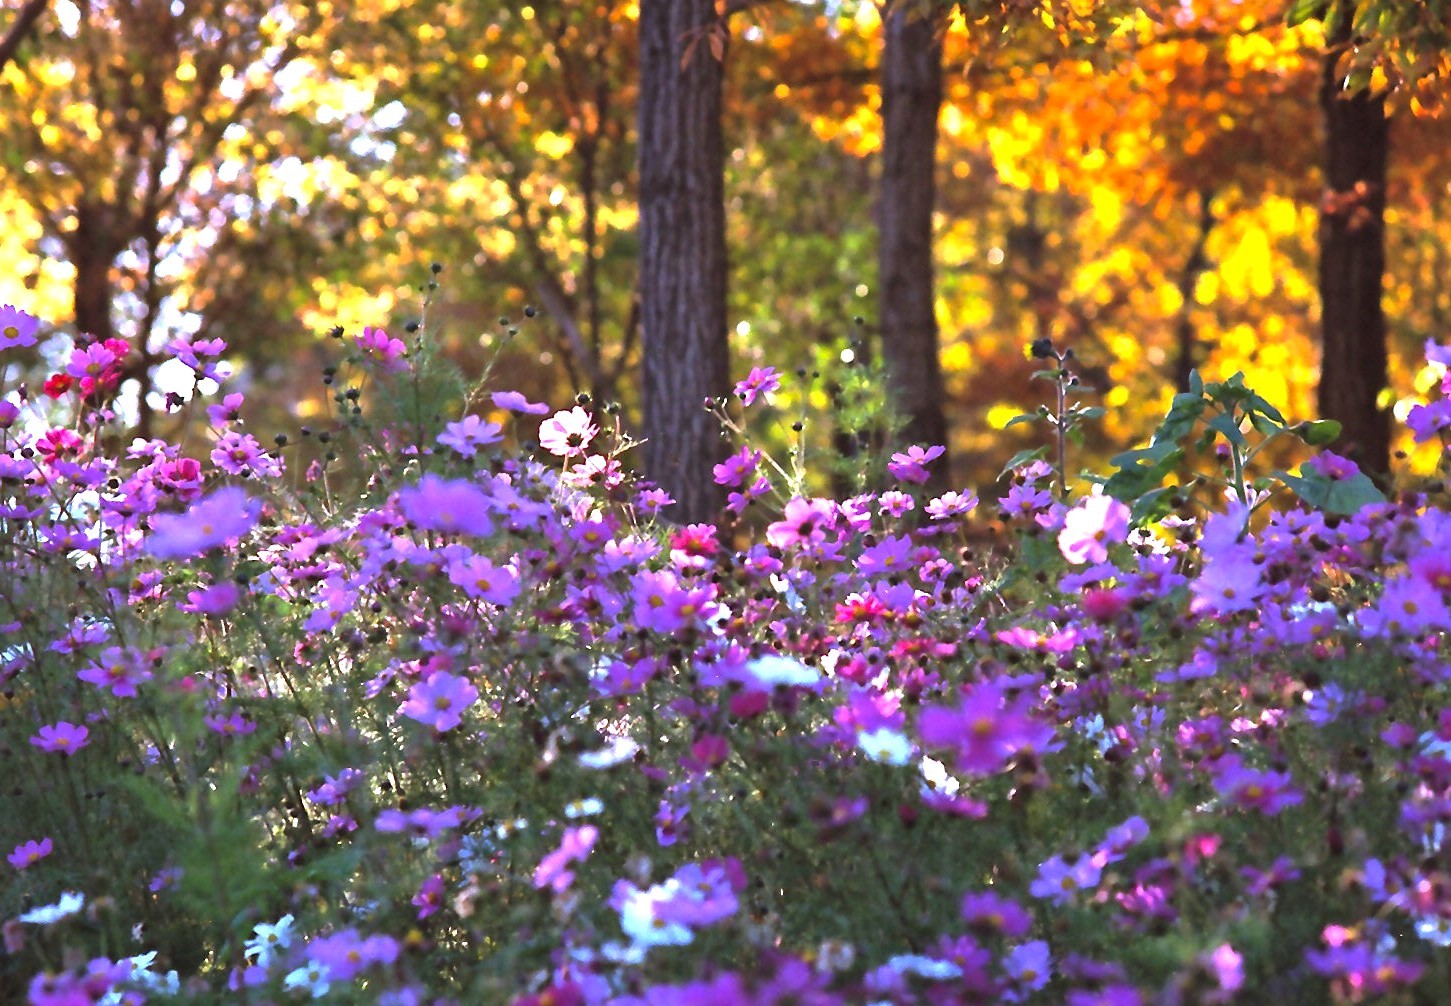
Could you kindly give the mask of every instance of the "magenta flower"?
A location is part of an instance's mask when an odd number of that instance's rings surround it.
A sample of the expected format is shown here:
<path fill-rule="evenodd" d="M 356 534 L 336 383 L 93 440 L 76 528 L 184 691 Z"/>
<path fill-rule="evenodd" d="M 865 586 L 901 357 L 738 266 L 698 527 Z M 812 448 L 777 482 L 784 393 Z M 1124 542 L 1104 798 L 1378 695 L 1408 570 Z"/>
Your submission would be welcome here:
<path fill-rule="evenodd" d="M 548 404 L 530 402 L 525 395 L 516 391 L 503 391 L 492 393 L 491 398 L 495 407 L 508 411 L 526 414 L 541 415 L 548 414 L 549 408 Z"/>
<path fill-rule="evenodd" d="M 500 424 L 487 421 L 476 415 L 467 415 L 462 420 L 447 424 L 444 432 L 438 435 L 437 442 L 450 448 L 463 457 L 471 458 L 475 456 L 477 448 L 499 442 L 502 438 Z"/>
<path fill-rule="evenodd" d="M 945 453 L 945 446 L 935 445 L 925 448 L 918 445 L 912 445 L 902 452 L 894 453 L 887 466 L 889 472 L 900 481 L 918 484 L 927 482 L 930 476 L 925 466 Z"/>
<path fill-rule="evenodd" d="M 553 454 L 563 457 L 583 456 L 588 445 L 599 432 L 588 412 L 580 406 L 567 411 L 559 411 L 541 424 L 538 439 L 541 447 Z"/>
<path fill-rule="evenodd" d="M 999 896 L 991 892 L 969 892 L 963 897 L 960 914 L 970 927 L 981 929 L 1013 939 L 1021 938 L 1031 930 L 1032 916 L 1016 902 Z"/>
<path fill-rule="evenodd" d="M 714 466 L 713 473 L 715 482 L 720 485 L 731 487 L 738 487 L 750 476 L 754 473 L 763 455 L 743 445 L 738 451 L 721 463 Z"/>
<path fill-rule="evenodd" d="M 75 725 L 63 720 L 53 725 L 40 726 L 38 733 L 30 738 L 30 743 L 43 751 L 50 753 L 56 752 L 69 756 L 87 745 L 90 731 L 83 725 Z"/>
<path fill-rule="evenodd" d="M 779 373 L 773 368 L 757 368 L 752 369 L 746 378 L 735 385 L 734 392 L 745 407 L 750 407 L 762 395 L 775 392 L 780 386 Z"/>
<path fill-rule="evenodd" d="M 1010 701 L 999 682 L 987 682 L 967 688 L 957 708 L 937 706 L 923 707 L 918 719 L 918 731 L 924 746 L 954 749 L 957 770 L 974 775 L 990 775 L 1003 770 L 1011 758 L 1025 750 L 1040 752 L 1050 747 L 1053 735 L 1052 726 L 1030 715 L 1030 700 L 1022 696 Z"/>
<path fill-rule="evenodd" d="M 364 327 L 362 335 L 354 337 L 354 344 L 368 359 L 378 364 L 385 372 L 399 372 L 408 370 L 408 364 L 403 358 L 406 353 L 406 346 L 402 341 L 390 337 L 386 331 L 380 328 Z"/>
<path fill-rule="evenodd" d="M 443 671 L 435 671 L 423 681 L 417 683 L 410 689 L 409 697 L 399 709 L 402 714 L 442 732 L 452 729 L 461 722 L 462 712 L 478 700 L 479 694 L 476 688 L 468 679 Z"/>
<path fill-rule="evenodd" d="M 427 878 L 411 900 L 411 904 L 418 908 L 417 919 L 421 921 L 436 913 L 443 905 L 446 887 L 443 876 L 439 874 L 434 874 Z"/>
<path fill-rule="evenodd" d="M 1067 513 L 1063 527 L 1059 534 L 1058 542 L 1061 553 L 1070 562 L 1076 564 L 1106 562 L 1108 557 L 1107 545 L 1126 540 L 1130 513 L 1128 506 L 1109 496 L 1100 494 L 1087 497 Z"/>
<path fill-rule="evenodd" d="M 555 893 L 563 893 L 572 884 L 575 874 L 567 868 L 570 863 L 582 861 L 589 856 L 599 836 L 598 828 L 592 825 L 585 825 L 566 829 L 558 848 L 545 855 L 538 865 L 533 876 L 533 883 L 536 888 L 550 887 Z"/>
<path fill-rule="evenodd" d="M 737 892 L 745 888 L 747 879 L 738 861 L 729 859 L 685 864 L 662 887 L 666 895 L 656 906 L 656 917 L 668 924 L 676 923 L 688 926 L 702 926 L 715 924 L 735 914 L 739 908 Z"/>
<path fill-rule="evenodd" d="M 24 870 L 50 855 L 53 850 L 53 840 L 48 836 L 38 840 L 31 840 L 18 845 L 7 857 L 8 862 L 17 870 Z"/>
<path fill-rule="evenodd" d="M 398 508 L 415 527 L 449 533 L 466 533 L 483 537 L 492 534 L 495 527 L 489 513 L 492 508 L 491 499 L 483 490 L 469 482 L 461 480 L 446 480 L 432 473 L 423 475 L 417 485 L 400 490 L 398 494 Z"/>
<path fill-rule="evenodd" d="M 192 558 L 244 536 L 255 526 L 261 506 L 239 488 L 227 487 L 218 490 L 199 500 L 182 514 L 157 514 L 150 518 L 151 532 L 145 543 L 145 550 L 155 558 L 175 560 Z"/>
<path fill-rule="evenodd" d="M 0 351 L 15 347 L 26 347 L 35 345 L 37 340 L 36 335 L 39 325 L 37 318 L 11 305 L 0 305 Z"/>

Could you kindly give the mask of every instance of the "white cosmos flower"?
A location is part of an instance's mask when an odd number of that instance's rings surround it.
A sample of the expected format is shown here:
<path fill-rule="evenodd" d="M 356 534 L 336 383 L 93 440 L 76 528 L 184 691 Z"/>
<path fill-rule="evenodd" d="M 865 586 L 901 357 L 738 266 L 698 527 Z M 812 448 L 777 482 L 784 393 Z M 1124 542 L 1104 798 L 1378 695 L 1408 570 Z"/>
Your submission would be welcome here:
<path fill-rule="evenodd" d="M 63 892 L 56 904 L 33 909 L 18 917 L 19 922 L 40 925 L 49 925 L 78 913 L 84 907 L 85 898 L 84 894 L 73 892 Z"/>

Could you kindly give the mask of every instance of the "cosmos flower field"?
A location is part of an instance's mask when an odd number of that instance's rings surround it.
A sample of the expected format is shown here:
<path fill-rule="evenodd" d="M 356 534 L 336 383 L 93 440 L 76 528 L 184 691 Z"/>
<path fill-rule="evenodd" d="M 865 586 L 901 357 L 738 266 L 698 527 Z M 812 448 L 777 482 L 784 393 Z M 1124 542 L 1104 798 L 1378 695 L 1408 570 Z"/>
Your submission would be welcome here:
<path fill-rule="evenodd" d="M 1122 457 L 1104 485 L 1060 495 L 1057 468 L 1037 454 L 1014 459 L 993 499 L 921 491 L 941 451 L 922 444 L 893 456 L 878 490 L 842 500 L 815 496 L 749 441 L 723 445 L 718 473 L 733 519 L 716 526 L 670 524 L 668 495 L 627 475 L 628 443 L 606 411 L 478 387 L 452 415 L 385 422 L 375 402 L 415 395 L 423 350 L 374 329 L 341 341 L 335 417 L 306 444 L 250 428 L 215 341 L 169 347 L 198 380 L 189 406 L 208 420 L 183 443 L 131 440 L 109 409 L 128 351 L 124 343 L 78 345 L 59 355 L 42 389 L 7 388 L 0 410 L 0 751 L 3 755 L 0 1000 L 35 1003 L 731 1004 L 1185 1004 L 1335 1002 L 1439 1003 L 1451 982 L 1451 651 L 1451 518 L 1438 502 L 1445 475 L 1387 498 L 1352 464 L 1322 448 L 1324 424 L 1291 423 L 1235 379 L 1184 393 L 1146 447 Z M 1191 439 L 1222 447 L 1224 480 L 1198 496 L 1162 487 Z M 764 367 L 743 380 L 729 408 L 743 427 L 770 408 L 782 378 Z M 1265 437 L 1306 442 L 1299 472 L 1245 473 Z M 1451 428 L 1450 380 L 1408 419 L 1419 442 L 1435 442 Z M 38 320 L 0 307 L 0 353 L 41 339 Z"/>

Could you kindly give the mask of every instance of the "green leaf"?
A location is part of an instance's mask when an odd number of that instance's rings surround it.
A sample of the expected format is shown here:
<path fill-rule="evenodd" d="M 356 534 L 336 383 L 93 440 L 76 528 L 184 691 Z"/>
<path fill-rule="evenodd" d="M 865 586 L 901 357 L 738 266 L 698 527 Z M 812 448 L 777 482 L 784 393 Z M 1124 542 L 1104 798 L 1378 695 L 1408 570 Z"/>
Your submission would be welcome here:
<path fill-rule="evenodd" d="M 1286 26 L 1292 27 L 1313 19 L 1318 19 L 1323 16 L 1325 4 L 1323 0 L 1294 0 L 1286 14 Z"/>
<path fill-rule="evenodd" d="M 1339 438 L 1342 430 L 1342 424 L 1334 420 L 1317 420 L 1304 422 L 1295 428 L 1294 432 L 1307 444 L 1311 446 L 1321 447 L 1329 445 Z"/>
<path fill-rule="evenodd" d="M 1188 434 L 1201 417 L 1207 405 L 1207 401 L 1203 396 L 1186 393 L 1175 394 L 1169 411 L 1152 437 L 1151 444 L 1176 443 Z"/>
<path fill-rule="evenodd" d="M 1285 423 L 1284 417 L 1277 408 L 1254 392 L 1249 392 L 1246 404 L 1250 410 L 1261 414 L 1283 427 Z"/>
<path fill-rule="evenodd" d="M 1208 426 L 1219 433 L 1237 447 L 1244 447 L 1247 441 L 1241 431 L 1235 417 L 1228 413 L 1221 413 L 1208 422 Z"/>
<path fill-rule="evenodd" d="M 1175 443 L 1162 443 L 1120 454 L 1111 459 L 1111 463 L 1118 469 L 1104 485 L 1104 491 L 1116 499 L 1132 505 L 1141 497 L 1160 488 L 1164 479 L 1175 470 L 1184 453 Z"/>
<path fill-rule="evenodd" d="M 1041 417 L 1031 412 L 1026 414 L 1019 414 L 1013 417 L 1004 424 L 1003 429 L 1006 430 L 1021 424 L 1035 422 Z"/>
<path fill-rule="evenodd" d="M 1188 393 L 1197 398 L 1203 398 L 1204 383 L 1202 378 L 1197 369 L 1191 371 L 1188 381 L 1189 384 Z"/>
<path fill-rule="evenodd" d="M 1016 469 L 1033 461 L 1043 459 L 1047 454 L 1049 448 L 1045 445 L 1034 448 L 1022 450 L 1013 455 L 1008 461 L 997 477 L 999 481 L 1010 474 Z"/>
<path fill-rule="evenodd" d="M 1359 472 L 1347 479 L 1332 479 L 1303 467 L 1299 476 L 1279 471 L 1275 473 L 1298 497 L 1311 506 L 1329 513 L 1348 515 L 1353 515 L 1366 505 L 1385 502 L 1385 498 L 1369 477 Z"/>
<path fill-rule="evenodd" d="M 1140 527 L 1157 522 L 1172 512 L 1170 502 L 1174 493 L 1178 491 L 1178 486 L 1172 485 L 1143 493 L 1131 505 L 1130 522 L 1133 527 Z"/>
<path fill-rule="evenodd" d="M 1104 406 L 1089 406 L 1091 407 L 1076 408 L 1072 410 L 1073 414 L 1078 417 L 1086 419 L 1095 419 L 1100 418 L 1105 415 L 1107 410 Z"/>

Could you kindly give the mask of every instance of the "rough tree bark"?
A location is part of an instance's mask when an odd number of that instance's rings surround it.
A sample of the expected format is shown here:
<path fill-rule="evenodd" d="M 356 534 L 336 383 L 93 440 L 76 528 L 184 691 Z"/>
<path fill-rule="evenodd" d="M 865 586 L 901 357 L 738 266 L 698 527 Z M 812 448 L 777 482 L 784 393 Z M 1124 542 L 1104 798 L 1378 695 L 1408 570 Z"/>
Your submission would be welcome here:
<path fill-rule="evenodd" d="M 881 73 L 883 141 L 877 211 L 879 230 L 879 300 L 882 358 L 886 368 L 892 400 L 907 422 L 898 439 L 908 444 L 948 445 L 934 299 L 932 224 L 935 196 L 935 161 L 939 113 L 943 95 L 942 50 L 935 18 L 917 14 L 911 4 L 899 4 L 886 16 Z M 934 462 L 928 492 L 940 492 L 949 487 L 947 455 Z"/>
<path fill-rule="evenodd" d="M 1349 12 L 1343 9 L 1334 34 L 1328 41 L 1320 94 L 1325 130 L 1325 188 L 1320 227 L 1319 281 L 1322 304 L 1322 359 L 1318 398 L 1320 416 L 1339 421 L 1343 427 L 1338 447 L 1372 474 L 1389 471 L 1389 416 L 1376 400 L 1388 381 L 1385 319 L 1381 305 L 1385 258 L 1383 222 L 1390 131 L 1383 98 L 1364 91 L 1346 94 L 1337 68 L 1338 56 L 1352 40 Z"/>
<path fill-rule="evenodd" d="M 703 409 L 703 400 L 728 394 L 723 142 L 721 117 L 724 32 L 713 0 L 641 0 L 639 18 L 639 165 L 640 317 L 642 332 L 643 463 L 645 475 L 670 492 L 677 501 L 669 516 L 687 522 L 715 520 L 725 499 L 713 478 L 713 467 L 724 453 L 717 424 Z"/>

